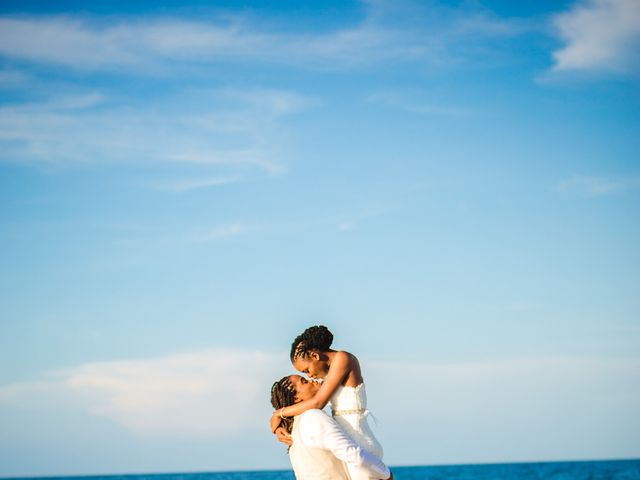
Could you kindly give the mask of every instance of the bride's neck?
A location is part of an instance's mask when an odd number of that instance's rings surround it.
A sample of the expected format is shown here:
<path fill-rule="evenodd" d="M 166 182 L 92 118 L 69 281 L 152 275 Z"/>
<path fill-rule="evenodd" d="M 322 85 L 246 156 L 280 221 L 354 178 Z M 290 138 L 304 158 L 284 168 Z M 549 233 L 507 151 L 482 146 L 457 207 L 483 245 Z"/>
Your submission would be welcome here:
<path fill-rule="evenodd" d="M 338 351 L 333 350 L 329 350 L 325 352 L 322 352 L 323 355 L 326 356 L 326 360 L 328 365 L 331 365 L 331 363 L 337 352 Z"/>

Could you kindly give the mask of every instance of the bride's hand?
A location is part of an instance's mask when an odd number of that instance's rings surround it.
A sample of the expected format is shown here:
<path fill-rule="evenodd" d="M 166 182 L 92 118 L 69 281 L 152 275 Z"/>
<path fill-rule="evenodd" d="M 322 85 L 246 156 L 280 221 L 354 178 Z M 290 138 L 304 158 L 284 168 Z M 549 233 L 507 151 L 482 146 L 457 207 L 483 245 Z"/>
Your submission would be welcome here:
<path fill-rule="evenodd" d="M 290 434 L 282 427 L 278 427 L 275 432 L 277 439 L 281 442 L 287 445 L 291 446 L 293 442 L 292 443 L 292 438 Z"/>
<path fill-rule="evenodd" d="M 281 420 L 281 419 L 278 413 L 278 410 L 275 410 L 270 419 L 270 429 L 272 433 L 275 433 L 277 428 L 280 426 Z"/>

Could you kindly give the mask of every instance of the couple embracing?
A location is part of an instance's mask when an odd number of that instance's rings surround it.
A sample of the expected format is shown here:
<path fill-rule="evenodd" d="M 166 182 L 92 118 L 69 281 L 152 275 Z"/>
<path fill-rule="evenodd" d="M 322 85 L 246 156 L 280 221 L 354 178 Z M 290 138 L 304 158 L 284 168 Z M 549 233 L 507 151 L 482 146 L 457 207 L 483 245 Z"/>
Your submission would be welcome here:
<path fill-rule="evenodd" d="M 289 445 L 289 456 L 297 480 L 393 480 L 393 475 L 382 461 L 382 447 L 373 434 L 367 422 L 366 392 L 359 363 L 356 357 L 348 352 L 332 350 L 333 334 L 324 326 L 309 327 L 292 342 L 290 356 L 293 366 L 312 380 L 299 375 L 286 376 L 274 383 L 271 390 L 271 403 L 275 410 L 270 420 L 271 428 L 281 442 Z M 328 403 L 331 408 L 331 417 L 322 410 Z"/>

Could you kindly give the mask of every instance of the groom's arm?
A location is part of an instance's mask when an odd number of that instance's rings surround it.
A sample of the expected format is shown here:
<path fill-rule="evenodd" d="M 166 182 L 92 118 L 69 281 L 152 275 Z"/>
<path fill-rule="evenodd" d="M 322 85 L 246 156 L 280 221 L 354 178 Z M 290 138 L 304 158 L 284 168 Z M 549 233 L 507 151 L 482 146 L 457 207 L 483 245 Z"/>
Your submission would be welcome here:
<path fill-rule="evenodd" d="M 359 446 L 334 420 L 321 410 L 316 409 L 307 411 L 298 417 L 301 439 L 306 446 L 327 449 L 331 451 L 338 459 L 350 464 L 356 465 L 367 470 L 370 476 L 374 478 L 385 479 L 390 478 L 390 471 L 380 459 Z"/>

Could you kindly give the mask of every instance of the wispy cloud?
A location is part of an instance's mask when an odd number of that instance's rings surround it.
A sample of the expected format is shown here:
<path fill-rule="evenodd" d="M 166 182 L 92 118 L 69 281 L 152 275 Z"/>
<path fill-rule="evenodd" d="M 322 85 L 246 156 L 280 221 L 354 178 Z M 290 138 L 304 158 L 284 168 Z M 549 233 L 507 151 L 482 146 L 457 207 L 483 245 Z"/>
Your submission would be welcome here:
<path fill-rule="evenodd" d="M 347 68 L 383 61 L 446 61 L 453 50 L 463 50 L 469 39 L 495 38 L 516 35 L 523 29 L 519 24 L 493 16 L 486 12 L 451 9 L 435 5 L 424 6 L 411 2 L 365 1 L 366 14 L 361 21 L 351 26 L 328 32 L 291 32 L 270 30 L 254 18 L 228 14 L 198 20 L 168 17 L 149 19 L 128 18 L 111 20 L 74 16 L 0 17 L 0 55 L 27 61 L 60 65 L 75 69 L 129 71 L 137 74 L 164 71 L 173 64 L 206 64 L 214 62 L 261 62 L 327 68 Z"/>
<path fill-rule="evenodd" d="M 163 16 L 154 17 L 77 15 L 0 16 L 0 56 L 7 64 L 0 84 L 18 86 L 21 76 L 40 75 L 30 64 L 45 65 L 56 70 L 65 88 L 49 88 L 41 81 L 36 101 L 31 90 L 24 88 L 28 103 L 17 103 L 0 108 L 0 161 L 27 164 L 130 164 L 141 165 L 167 163 L 202 166 L 204 177 L 244 177 L 248 168 L 274 176 L 287 172 L 288 129 L 284 126 L 289 115 L 319 106 L 320 99 L 290 91 L 262 88 L 219 88 L 214 91 L 189 91 L 190 85 L 204 85 L 218 76 L 216 67 L 229 62 L 257 67 L 263 64 L 322 69 L 350 69 L 382 62 L 413 62 L 432 65 L 456 64 L 479 57 L 469 52 L 468 45 L 482 44 L 484 40 L 514 36 L 522 30 L 516 23 L 496 17 L 485 11 L 470 11 L 414 2 L 365 1 L 364 16 L 351 25 L 328 31 L 289 31 L 285 28 L 274 29 L 273 22 L 239 13 L 213 14 L 198 18 Z M 110 91 L 89 91 L 71 86 L 79 80 L 67 70 L 104 74 L 149 75 L 166 80 L 179 71 L 183 91 L 164 95 L 158 91 L 130 94 L 119 82 L 109 82 Z M 419 114 L 462 115 L 462 110 L 425 102 L 408 106 Z M 199 187 L 193 182 L 165 186 L 167 190 L 184 191 Z"/>
<path fill-rule="evenodd" d="M 156 190 L 174 192 L 178 193 L 201 189 L 225 185 L 232 184 L 239 181 L 239 177 L 214 177 L 210 178 L 180 179 L 174 179 L 147 183 L 149 187 Z"/>
<path fill-rule="evenodd" d="M 197 234 L 192 237 L 193 241 L 198 242 L 208 242 L 215 241 L 226 238 L 238 236 L 243 234 L 250 230 L 250 227 L 245 224 L 238 222 L 217 226 Z"/>
<path fill-rule="evenodd" d="M 637 358 L 607 359 L 592 357 L 543 356 L 507 358 L 487 361 L 446 363 L 398 362 L 361 359 L 367 378 L 371 406 L 388 432 L 390 424 L 400 430 L 394 433 L 409 439 L 420 437 L 429 443 L 443 436 L 474 442 L 482 438 L 509 439 L 511 430 L 554 432 L 562 441 L 549 443 L 549 433 L 530 435 L 519 451 L 522 456 L 544 453 L 554 458 L 567 452 L 554 450 L 573 434 L 571 425 L 578 424 L 588 432 L 602 431 L 598 422 L 627 422 L 639 405 L 640 393 L 637 387 L 640 364 Z M 220 437 L 242 431 L 263 429 L 269 412 L 268 393 L 273 381 L 292 371 L 285 352 L 269 352 L 232 349 L 210 349 L 194 352 L 150 358 L 89 363 L 47 374 L 44 379 L 0 386 L 0 408 L 7 409 L 17 406 L 55 414 L 55 408 L 75 409 L 108 419 L 139 435 L 171 435 Z M 494 455 L 504 459 L 504 443 L 497 442 L 492 449 L 470 455 L 468 444 L 455 453 L 458 459 L 474 458 L 488 460 Z M 397 410 L 399 396 L 406 408 Z"/>
<path fill-rule="evenodd" d="M 258 227 L 239 221 L 232 221 L 211 226 L 203 225 L 190 225 L 182 227 L 145 228 L 137 225 L 133 229 L 127 226 L 119 227 L 106 226 L 105 228 L 115 232 L 115 236 L 111 242 L 112 246 L 117 249 L 116 259 L 125 258 L 133 258 L 136 264 L 142 263 L 155 262 L 178 249 L 210 244 L 242 236 L 255 231 Z M 120 266 L 111 259 L 104 262 L 100 258 L 94 262 L 101 269 L 113 270 L 113 265 Z M 126 261 L 123 266 L 129 266 Z"/>
<path fill-rule="evenodd" d="M 339 224 L 338 225 L 338 229 L 341 231 L 349 231 L 354 229 L 355 227 L 356 226 L 352 223 L 348 222 L 343 222 Z"/>
<path fill-rule="evenodd" d="M 640 3 L 636 0 L 587 0 L 577 2 L 570 10 L 553 18 L 553 24 L 559 37 L 564 41 L 564 46 L 552 54 L 555 60 L 554 71 L 575 71 L 608 70 L 624 72 L 638 71 L 640 67 Z"/>
<path fill-rule="evenodd" d="M 431 103 L 425 99 L 419 94 L 410 94 L 403 92 L 383 91 L 385 92 L 376 92 L 372 93 L 365 98 L 365 101 L 390 107 L 421 115 L 434 115 L 439 116 L 462 117 L 468 116 L 473 113 L 470 109 L 453 106 L 444 105 L 436 102 Z"/>
<path fill-rule="evenodd" d="M 283 158 L 284 138 L 283 117 L 302 110 L 313 104 L 314 100 L 292 92 L 259 89 L 241 92 L 222 89 L 214 91 L 182 92 L 175 98 L 166 98 L 140 103 L 132 99 L 129 104 L 121 98 L 96 92 L 80 93 L 64 96 L 51 95 L 50 99 L 0 107 L 0 144 L 3 148 L 0 161 L 16 163 L 83 164 L 146 164 L 177 163 L 226 168 L 224 176 L 236 177 L 237 169 L 256 168 L 271 175 L 286 172 L 286 162 Z"/>
<path fill-rule="evenodd" d="M 289 371 L 286 353 L 276 354 L 253 351 L 215 349 L 146 359 L 90 363 L 62 371 L 52 372 L 42 381 L 6 385 L 0 388 L 0 405 L 20 404 L 26 400 L 30 404 L 35 403 L 28 397 L 36 393 L 42 398 L 53 395 L 63 404 L 74 405 L 92 414 L 108 418 L 135 433 L 168 435 L 177 434 L 216 436 L 264 426 L 266 415 L 270 410 L 268 403 L 268 393 L 271 383 Z M 243 368 L 251 363 L 252 369 Z"/>
<path fill-rule="evenodd" d="M 591 197 L 595 197 L 606 196 L 616 194 L 626 190 L 640 188 L 640 178 L 621 178 L 615 179 L 603 177 L 599 177 L 575 175 L 568 179 L 558 183 L 556 186 L 557 191 L 563 193 L 577 194 L 582 196 Z"/>
<path fill-rule="evenodd" d="M 24 72 L 14 69 L 4 69 L 0 71 L 0 88 L 9 88 L 24 87 L 26 83 L 32 80 L 30 76 Z"/>

